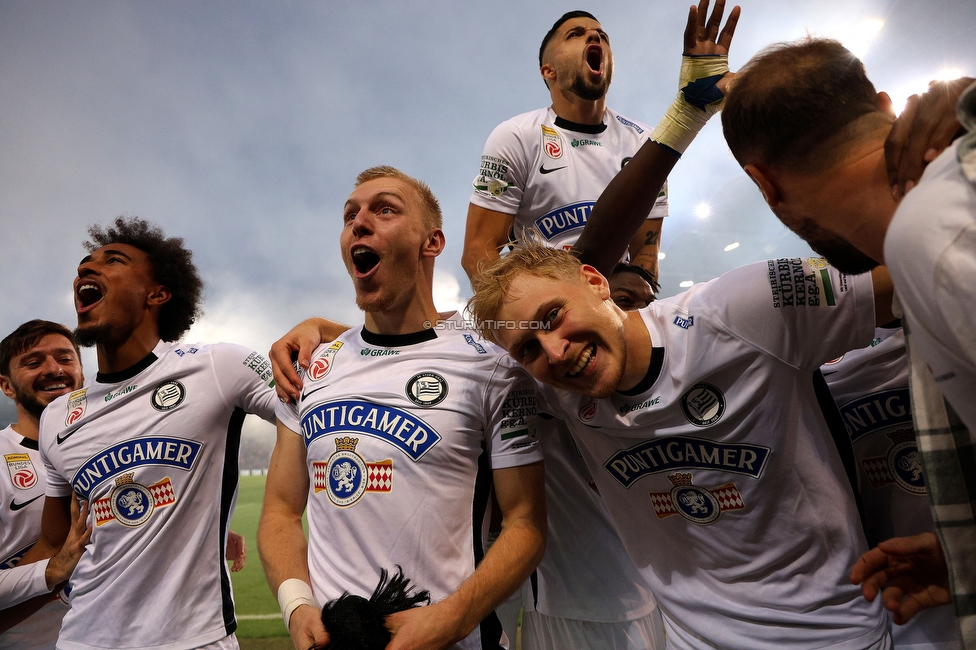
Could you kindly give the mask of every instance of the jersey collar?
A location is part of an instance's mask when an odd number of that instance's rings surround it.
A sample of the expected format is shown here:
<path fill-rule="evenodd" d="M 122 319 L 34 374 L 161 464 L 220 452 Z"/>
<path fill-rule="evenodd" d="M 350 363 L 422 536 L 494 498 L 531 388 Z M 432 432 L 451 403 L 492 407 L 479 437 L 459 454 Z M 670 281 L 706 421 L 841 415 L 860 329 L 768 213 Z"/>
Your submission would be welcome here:
<path fill-rule="evenodd" d="M 144 370 L 154 363 L 159 358 L 151 351 L 141 360 L 132 366 L 124 370 L 113 373 L 105 373 L 97 372 L 95 381 L 99 383 L 118 383 L 130 379 Z"/>
<path fill-rule="evenodd" d="M 582 133 L 594 135 L 604 132 L 607 128 L 607 124 L 602 122 L 596 125 L 581 124 L 570 121 L 556 115 L 554 121 L 554 125 L 567 130 Z"/>
<path fill-rule="evenodd" d="M 657 380 L 660 374 L 663 364 L 664 356 L 664 347 L 653 347 L 648 369 L 643 379 L 635 386 L 631 389 L 624 391 L 617 391 L 620 395 L 631 396 L 638 395 L 648 390 Z"/>
<path fill-rule="evenodd" d="M 395 335 L 386 335 L 374 333 L 369 331 L 364 326 L 361 331 L 361 336 L 364 341 L 369 344 L 382 347 L 400 347 L 412 345 L 432 340 L 437 338 L 436 330 L 432 328 L 411 333 Z"/>

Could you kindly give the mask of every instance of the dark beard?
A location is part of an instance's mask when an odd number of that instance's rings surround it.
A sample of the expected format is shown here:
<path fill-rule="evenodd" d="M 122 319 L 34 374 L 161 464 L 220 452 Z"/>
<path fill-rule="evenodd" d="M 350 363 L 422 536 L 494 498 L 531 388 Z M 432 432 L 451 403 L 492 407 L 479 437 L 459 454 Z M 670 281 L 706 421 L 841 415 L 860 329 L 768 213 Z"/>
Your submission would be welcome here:
<path fill-rule="evenodd" d="M 79 326 L 74 332 L 74 336 L 75 340 L 80 347 L 92 347 L 109 339 L 111 332 L 111 326 L 106 324 L 100 325 Z"/>
<path fill-rule="evenodd" d="M 35 396 L 29 394 L 25 394 L 17 388 L 15 387 L 15 402 L 22 407 L 35 418 L 39 419 L 46 405 L 37 400 Z"/>
<path fill-rule="evenodd" d="M 580 98 L 589 101 L 596 101 L 602 99 L 606 94 L 610 81 L 610 75 L 608 74 L 603 77 L 602 82 L 598 85 L 588 84 L 581 70 L 575 78 L 570 90 Z"/>
<path fill-rule="evenodd" d="M 863 253 L 858 249 L 844 240 L 837 238 L 827 242 L 822 242 L 812 247 L 816 252 L 824 257 L 830 264 L 843 273 L 851 275 L 858 275 L 868 272 L 877 267 L 879 263 Z"/>

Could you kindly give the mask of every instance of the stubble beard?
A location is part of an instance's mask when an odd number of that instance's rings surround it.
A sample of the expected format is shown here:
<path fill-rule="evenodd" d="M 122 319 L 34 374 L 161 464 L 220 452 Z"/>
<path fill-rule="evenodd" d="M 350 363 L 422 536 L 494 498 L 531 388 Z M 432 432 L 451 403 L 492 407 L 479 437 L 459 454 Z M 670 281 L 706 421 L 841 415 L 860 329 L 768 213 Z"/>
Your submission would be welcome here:
<path fill-rule="evenodd" d="M 40 402 L 34 394 L 29 394 L 15 386 L 15 398 L 16 402 L 35 418 L 39 419 L 46 405 Z"/>
<path fill-rule="evenodd" d="M 594 84 L 587 80 L 585 71 L 581 69 L 577 73 L 570 90 L 580 98 L 589 101 L 597 101 L 605 97 L 609 87 L 612 75 L 612 67 L 608 65 L 606 72 L 598 83 Z"/>
<path fill-rule="evenodd" d="M 877 261 L 863 253 L 845 240 L 838 238 L 833 238 L 828 241 L 818 242 L 814 246 L 811 242 L 811 248 L 824 257 L 830 264 L 843 273 L 850 275 L 859 275 L 871 271 L 879 265 Z"/>

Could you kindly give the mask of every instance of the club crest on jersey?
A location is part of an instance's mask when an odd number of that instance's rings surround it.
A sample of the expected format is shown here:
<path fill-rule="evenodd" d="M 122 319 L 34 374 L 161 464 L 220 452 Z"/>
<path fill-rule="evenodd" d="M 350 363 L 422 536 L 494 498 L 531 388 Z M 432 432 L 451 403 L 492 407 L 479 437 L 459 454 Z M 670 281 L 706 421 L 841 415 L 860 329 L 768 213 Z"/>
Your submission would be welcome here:
<path fill-rule="evenodd" d="M 885 433 L 893 443 L 889 448 L 886 456 L 866 458 L 862 459 L 862 466 L 873 488 L 877 489 L 893 483 L 907 492 L 918 495 L 926 494 L 921 458 L 918 451 L 914 429 L 904 428 Z"/>
<path fill-rule="evenodd" d="M 309 367 L 307 373 L 309 379 L 316 381 L 328 375 L 332 367 L 334 357 L 343 344 L 341 341 L 335 341 L 330 346 L 323 354 L 312 362 Z"/>
<path fill-rule="evenodd" d="M 677 473 L 667 475 L 673 486 L 670 492 L 656 493 L 648 493 L 658 518 L 663 519 L 676 514 L 693 523 L 700 525 L 707 525 L 715 521 L 723 511 L 743 509 L 745 506 L 741 496 L 734 483 L 728 483 L 713 489 L 707 489 L 693 484 L 692 473 Z"/>
<path fill-rule="evenodd" d="M 697 426 L 702 427 L 710 426 L 719 420 L 724 413 L 726 404 L 724 396 L 718 388 L 705 382 L 700 382 L 695 385 L 682 396 L 680 401 L 682 410 L 688 421 Z"/>
<path fill-rule="evenodd" d="M 408 382 L 405 387 L 406 396 L 417 406 L 428 407 L 436 405 L 443 401 L 448 393 L 448 384 L 442 376 L 433 372 L 425 372 L 414 375 Z"/>
<path fill-rule="evenodd" d="M 70 426 L 80 419 L 85 412 L 87 406 L 86 387 L 68 394 L 67 413 L 65 421 L 65 426 Z"/>
<path fill-rule="evenodd" d="M 353 505 L 360 500 L 365 492 L 391 492 L 393 481 L 393 461 L 389 459 L 372 462 L 366 461 L 355 451 L 360 439 L 345 436 L 334 439 L 336 449 L 326 462 L 313 462 L 313 485 L 315 494 L 325 490 L 329 499 L 335 506 L 346 507 Z"/>
<path fill-rule="evenodd" d="M 541 124 L 543 150 L 547 156 L 553 159 L 557 159 L 561 157 L 562 151 L 561 139 L 558 133 L 553 129 Z"/>
<path fill-rule="evenodd" d="M 153 390 L 150 400 L 153 408 L 159 411 L 168 411 L 176 408 L 184 401 L 186 394 L 186 390 L 181 382 L 174 380 L 170 380 L 160 384 Z"/>
<path fill-rule="evenodd" d="M 96 527 L 114 520 L 127 527 L 140 527 L 148 521 L 157 508 L 171 505 L 177 501 L 171 480 L 167 477 L 157 483 L 147 486 L 133 481 L 134 471 L 116 477 L 115 486 L 109 496 L 95 501 L 93 511 Z"/>
<path fill-rule="evenodd" d="M 4 455 L 11 481 L 16 488 L 22 490 L 28 490 L 37 484 L 37 474 L 30 458 L 28 454 L 16 453 Z"/>

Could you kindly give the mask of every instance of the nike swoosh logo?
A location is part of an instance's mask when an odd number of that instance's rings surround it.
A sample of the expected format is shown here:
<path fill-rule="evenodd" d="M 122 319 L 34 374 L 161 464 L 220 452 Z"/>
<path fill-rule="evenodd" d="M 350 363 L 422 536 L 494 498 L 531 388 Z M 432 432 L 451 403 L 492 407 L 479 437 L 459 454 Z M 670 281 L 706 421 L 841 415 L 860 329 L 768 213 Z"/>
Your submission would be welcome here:
<path fill-rule="evenodd" d="M 302 393 L 301 400 L 304 401 L 306 400 L 308 396 L 318 391 L 327 388 L 332 384 L 326 384 L 310 391 Z"/>
<path fill-rule="evenodd" d="M 80 426 L 79 426 L 67 432 L 63 437 L 59 432 L 56 437 L 56 442 L 59 446 L 61 444 L 81 428 Z"/>
<path fill-rule="evenodd" d="M 545 169 L 544 165 L 540 165 L 540 166 L 539 170 L 541 174 L 546 174 L 563 169 L 565 169 L 567 166 L 558 167 L 549 169 Z"/>
<path fill-rule="evenodd" d="M 41 494 L 25 502 L 19 504 L 14 500 L 11 501 L 10 506 L 10 510 L 17 511 L 25 507 L 44 496 L 44 494 Z"/>

